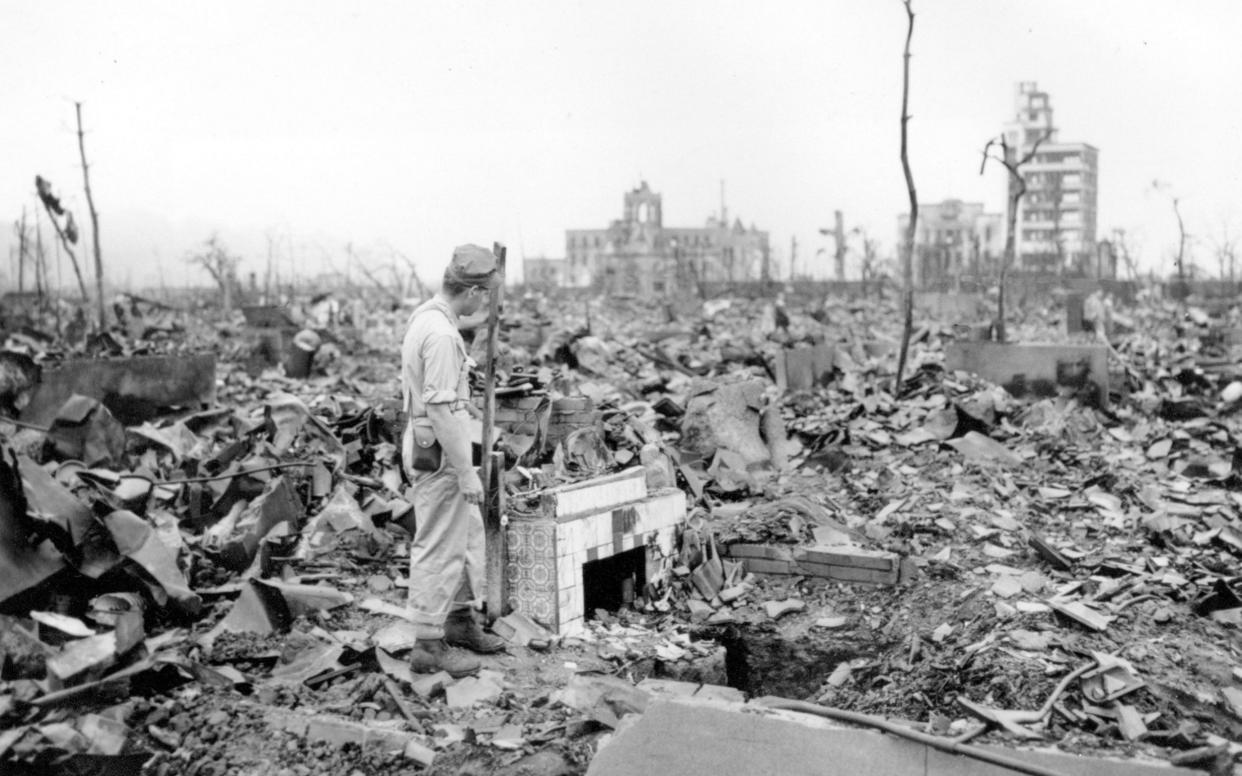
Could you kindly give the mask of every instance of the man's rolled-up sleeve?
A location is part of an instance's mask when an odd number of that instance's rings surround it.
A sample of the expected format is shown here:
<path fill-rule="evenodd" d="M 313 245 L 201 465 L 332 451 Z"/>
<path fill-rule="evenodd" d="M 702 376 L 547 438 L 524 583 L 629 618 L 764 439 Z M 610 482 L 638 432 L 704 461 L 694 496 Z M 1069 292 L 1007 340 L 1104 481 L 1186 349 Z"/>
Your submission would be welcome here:
<path fill-rule="evenodd" d="M 423 360 L 424 365 L 422 401 L 426 404 L 441 404 L 450 403 L 459 399 L 458 392 L 461 364 L 461 358 L 458 345 L 450 334 L 437 334 L 429 337 L 423 345 Z"/>

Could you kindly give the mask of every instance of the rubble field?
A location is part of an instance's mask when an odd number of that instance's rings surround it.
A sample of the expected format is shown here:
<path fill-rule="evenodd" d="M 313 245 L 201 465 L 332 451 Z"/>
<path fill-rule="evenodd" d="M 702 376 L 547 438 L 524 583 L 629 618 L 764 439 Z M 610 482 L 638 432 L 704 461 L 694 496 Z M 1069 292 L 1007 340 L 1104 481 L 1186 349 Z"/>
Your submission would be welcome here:
<path fill-rule="evenodd" d="M 754 714 L 778 698 L 877 717 L 943 739 L 1179 766 L 1220 774 L 1242 773 L 1242 570 L 1242 364 L 1234 340 L 1239 309 L 1219 300 L 1168 301 L 1146 288 L 1097 334 L 1066 331 L 1064 294 L 1026 297 L 1008 328 L 1018 362 L 1027 343 L 1047 343 L 1107 363 L 1107 375 L 1073 355 L 1051 380 L 991 381 L 949 365 L 979 343 L 985 317 L 917 315 L 904 384 L 894 388 L 900 333 L 896 299 L 790 296 L 789 306 L 738 296 L 664 303 L 508 291 L 496 357 L 498 449 L 510 550 L 520 526 L 554 525 L 559 542 L 576 543 L 569 518 L 552 512 L 568 487 L 625 481 L 652 494 L 684 492 L 687 507 L 670 540 L 656 529 L 620 540 L 637 501 L 599 484 L 595 511 L 612 511 L 614 530 L 578 568 L 576 545 L 554 559 L 569 572 L 513 577 L 495 632 L 511 644 L 472 678 L 412 674 L 402 655 L 414 645 L 404 611 L 413 507 L 400 461 L 399 345 L 408 312 L 362 309 L 351 325 L 255 326 L 256 313 L 180 309 L 133 297 L 108 332 L 89 334 L 57 311 L 4 311 L 0 394 L 0 773 L 303 776 L 311 774 L 586 774 L 599 749 L 617 744 L 650 704 L 678 697 Z M 88 397 L 93 370 L 38 423 L 22 412 L 84 360 L 131 372 L 134 358 L 173 356 L 156 388 L 121 381 Z M 291 361 L 297 328 L 315 329 L 313 360 Z M 579 620 L 558 599 L 568 578 L 582 587 Z M 177 368 L 207 354 L 216 362 L 209 378 Z M 486 360 L 482 332 L 471 355 Z M 641 467 L 641 478 L 606 479 Z"/>

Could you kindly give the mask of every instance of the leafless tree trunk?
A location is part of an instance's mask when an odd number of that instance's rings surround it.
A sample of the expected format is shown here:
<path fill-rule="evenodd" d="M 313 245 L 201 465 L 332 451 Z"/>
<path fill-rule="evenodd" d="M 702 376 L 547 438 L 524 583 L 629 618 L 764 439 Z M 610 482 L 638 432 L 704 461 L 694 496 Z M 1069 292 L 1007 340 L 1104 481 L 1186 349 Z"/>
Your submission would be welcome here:
<path fill-rule="evenodd" d="M 1186 294 L 1186 276 L 1184 264 L 1185 250 L 1188 237 L 1180 210 L 1180 198 L 1174 193 L 1171 185 L 1155 179 L 1152 183 L 1152 188 L 1167 195 L 1170 199 L 1179 230 L 1179 240 L 1176 258 L 1176 268 L 1178 280 L 1178 289 L 1176 295 L 1180 298 Z"/>
<path fill-rule="evenodd" d="M 983 151 L 980 172 L 982 176 L 988 160 L 992 159 L 1005 167 L 1009 176 L 1009 192 L 1007 216 L 1007 233 L 1004 253 L 999 272 L 999 280 L 997 310 L 997 319 L 995 323 L 996 340 L 1003 343 L 1006 338 L 1005 313 L 1005 290 L 1008 272 L 1015 260 L 1016 246 L 1017 212 L 1022 197 L 1026 191 L 1026 182 L 1020 171 L 1021 166 L 1029 162 L 1036 154 L 1040 144 L 1051 136 L 1053 130 L 1050 126 L 1045 134 L 1034 142 L 1029 151 L 1020 158 L 1017 157 L 1017 149 L 1011 149 L 1003 135 L 989 140 Z M 997 157 L 990 154 L 992 147 L 998 144 L 1001 148 L 1001 156 Z"/>
<path fill-rule="evenodd" d="M 401 252 L 390 246 L 392 253 L 403 261 L 410 270 L 411 279 L 415 286 L 419 294 L 420 298 L 425 299 L 431 295 L 421 280 L 414 262 Z"/>
<path fill-rule="evenodd" d="M 1175 195 L 1172 199 L 1172 205 L 1177 220 L 1179 232 L 1179 238 L 1178 251 L 1176 261 L 1179 283 L 1184 285 L 1185 281 L 1184 259 L 1186 240 L 1186 235 L 1184 223 L 1180 210 L 1180 200 Z"/>
<path fill-rule="evenodd" d="M 1235 282 L 1236 258 L 1237 240 L 1232 230 L 1229 222 L 1226 218 L 1221 225 L 1221 237 L 1213 242 L 1218 262 L 1221 279 L 1231 283 Z"/>
<path fill-rule="evenodd" d="M 103 289 L 103 271 L 100 244 L 98 218 L 90 186 L 89 173 L 89 167 L 85 154 L 81 115 L 81 102 L 75 102 L 78 141 L 84 181 L 84 188 L 92 224 L 92 235 L 94 256 L 99 324 L 101 330 L 106 329 L 105 303 Z"/>
<path fill-rule="evenodd" d="M 44 205 L 62 246 L 70 258 L 75 274 L 83 301 L 89 300 L 89 294 L 78 262 L 75 254 L 71 246 L 71 241 L 57 220 L 55 215 L 45 201 Z"/>
<path fill-rule="evenodd" d="M 904 323 L 897 370 L 893 387 L 893 396 L 900 396 L 913 328 L 913 257 L 918 211 L 917 195 L 908 157 L 907 129 L 909 118 L 908 110 L 910 49 L 915 17 L 910 0 L 903 0 L 907 16 L 908 26 L 903 56 L 903 87 L 902 92 L 900 157 L 910 204 L 910 217 L 906 229 L 902 272 L 904 285 L 903 305 L 904 309 Z"/>
<path fill-rule="evenodd" d="M 358 268 L 369 281 L 375 286 L 377 290 L 390 299 L 395 304 L 399 306 L 403 300 L 399 296 L 393 292 L 391 286 L 383 281 L 361 262 L 355 259 Z M 354 259 L 352 249 L 349 254 L 351 259 Z"/>
<path fill-rule="evenodd" d="M 200 253 L 190 255 L 187 259 L 188 263 L 200 265 L 210 274 L 220 288 L 222 295 L 222 305 L 225 311 L 231 311 L 238 283 L 236 273 L 240 258 L 230 255 L 217 234 L 212 234 L 204 244 L 206 250 Z"/>

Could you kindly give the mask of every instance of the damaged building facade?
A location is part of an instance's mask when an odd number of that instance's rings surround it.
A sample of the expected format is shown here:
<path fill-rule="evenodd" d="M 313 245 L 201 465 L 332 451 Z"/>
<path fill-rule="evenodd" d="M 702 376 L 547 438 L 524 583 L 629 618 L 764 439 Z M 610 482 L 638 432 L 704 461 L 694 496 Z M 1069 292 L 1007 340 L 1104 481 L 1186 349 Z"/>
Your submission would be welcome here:
<path fill-rule="evenodd" d="M 1039 89 L 1035 81 L 1019 82 L 1016 88 L 1014 119 L 1005 125 L 1004 134 L 1011 159 L 1021 159 L 1036 147 L 1032 160 L 1020 168 L 1027 189 L 1018 206 L 1015 251 L 1019 270 L 1033 274 L 1096 274 L 1096 256 L 1098 149 L 1086 142 L 1060 142 L 1048 93 Z"/>
<path fill-rule="evenodd" d="M 572 229 L 566 231 L 566 251 L 564 285 L 574 287 L 592 287 L 608 294 L 661 295 L 694 289 L 701 283 L 742 281 L 756 277 L 770 250 L 768 232 L 744 225 L 740 219 L 729 222 L 727 210 L 722 204 L 720 214 L 709 218 L 703 227 L 666 227 L 663 222 L 662 197 L 645 182 L 625 194 L 622 218 L 603 229 Z"/>
<path fill-rule="evenodd" d="M 913 267 L 915 285 L 920 288 L 947 288 L 963 280 L 994 275 L 998 262 L 1004 251 L 1004 218 L 1002 214 L 985 212 L 984 204 L 948 199 L 938 203 L 920 204 L 915 240 L 915 253 Z M 909 213 L 898 215 L 898 245 L 902 245 L 909 220 Z"/>

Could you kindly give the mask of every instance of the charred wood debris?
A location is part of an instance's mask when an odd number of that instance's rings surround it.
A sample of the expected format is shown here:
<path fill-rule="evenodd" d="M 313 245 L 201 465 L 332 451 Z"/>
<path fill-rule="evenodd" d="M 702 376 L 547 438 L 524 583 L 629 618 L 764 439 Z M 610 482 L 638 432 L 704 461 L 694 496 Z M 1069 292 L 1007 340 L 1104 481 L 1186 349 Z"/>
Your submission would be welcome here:
<path fill-rule="evenodd" d="M 977 337 L 971 321 L 921 320 L 906 381 L 895 396 L 896 300 L 791 297 L 787 310 L 741 296 L 674 305 L 514 293 L 506 303 L 498 363 L 501 431 L 507 509 L 521 512 L 541 490 L 643 465 L 650 487 L 680 487 L 690 505 L 666 574 L 644 581 L 620 610 L 592 612 L 586 626 L 564 634 L 519 612 L 496 623 L 512 647 L 471 679 L 411 674 L 401 657 L 413 639 L 401 616 L 413 508 L 399 462 L 399 344 L 406 312 L 360 312 L 354 325 L 321 328 L 307 364 L 280 363 L 298 344 L 257 339 L 238 313 L 179 309 L 133 296 L 115 307 L 108 332 L 93 331 L 78 311 L 5 310 L 0 374 L 0 568 L 0 772 L 13 773 L 258 774 L 456 772 L 461 771 L 583 773 L 597 746 L 663 682 L 693 682 L 735 699 L 768 694 L 894 719 L 934 735 L 1056 746 L 1066 751 L 1161 760 L 1228 774 L 1242 742 L 1242 599 L 1239 595 L 1242 370 L 1228 333 L 1238 311 L 1141 298 L 1109 335 L 1109 399 L 1103 408 L 1068 389 L 1017 398 L 1000 386 L 944 366 L 946 348 Z M 42 424 L 21 414 L 63 362 L 215 354 L 213 403 L 157 407 L 118 390 L 70 397 Z M 1093 334 L 1066 334 L 1062 299 L 1031 300 L 1009 327 L 1014 341 L 1093 344 Z M 557 401 L 575 399 L 571 423 L 557 423 Z"/>

